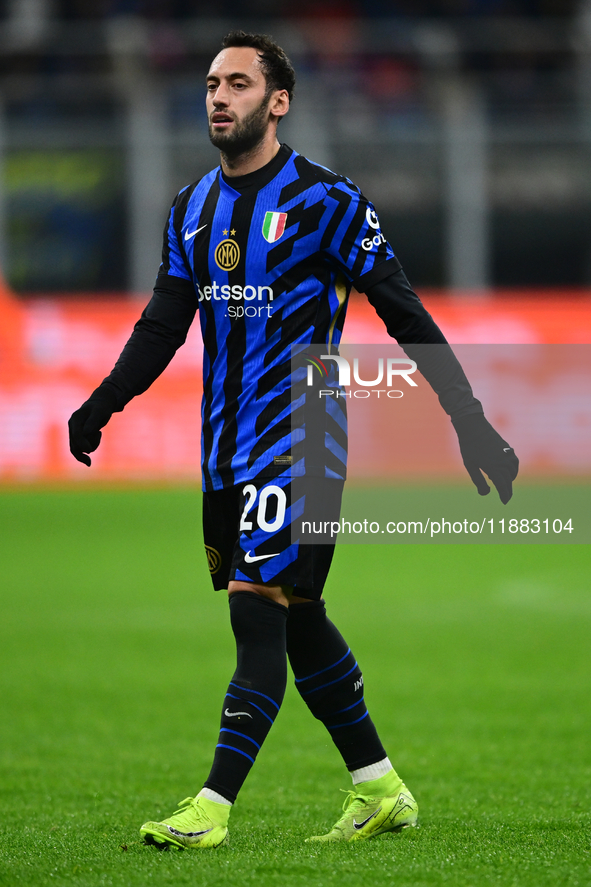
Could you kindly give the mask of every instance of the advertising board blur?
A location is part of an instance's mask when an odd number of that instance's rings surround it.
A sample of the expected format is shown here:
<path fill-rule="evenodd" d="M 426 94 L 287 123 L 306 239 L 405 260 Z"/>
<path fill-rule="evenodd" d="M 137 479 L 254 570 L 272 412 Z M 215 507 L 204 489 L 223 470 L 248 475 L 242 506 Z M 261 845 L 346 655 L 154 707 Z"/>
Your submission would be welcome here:
<path fill-rule="evenodd" d="M 151 389 L 112 418 L 90 470 L 73 459 L 68 449 L 67 420 L 112 368 L 142 309 L 143 301 L 124 298 L 107 300 L 51 298 L 17 301 L 5 287 L 0 293 L 0 481 L 7 483 L 60 482 L 199 481 L 201 372 L 202 356 L 198 322 L 192 326 L 186 343 Z M 515 298 L 457 298 L 428 292 L 423 300 L 451 342 L 459 343 L 471 382 L 491 421 L 511 440 L 534 474 L 564 478 L 591 475 L 591 449 L 581 442 L 591 427 L 591 396 L 575 366 L 577 349 L 554 349 L 553 366 L 542 365 L 539 350 L 520 350 L 521 368 L 515 366 L 515 352 L 507 351 L 507 360 L 485 348 L 466 349 L 466 345 L 579 343 L 591 342 L 591 300 L 562 293 L 537 298 L 515 294 Z M 421 410 L 406 416 L 411 404 L 393 401 L 406 431 L 398 442 L 398 458 L 392 459 L 385 422 L 389 420 L 377 397 L 354 402 L 361 419 L 350 423 L 349 476 L 365 481 L 380 478 L 402 480 L 413 473 L 453 480 L 463 471 L 450 423 L 440 409 L 437 423 L 421 434 Z M 352 295 L 343 343 L 393 344 L 365 297 Z M 549 398 L 554 403 L 556 420 L 549 423 L 546 407 Z M 443 443 L 436 450 L 426 444 L 438 435 Z"/>

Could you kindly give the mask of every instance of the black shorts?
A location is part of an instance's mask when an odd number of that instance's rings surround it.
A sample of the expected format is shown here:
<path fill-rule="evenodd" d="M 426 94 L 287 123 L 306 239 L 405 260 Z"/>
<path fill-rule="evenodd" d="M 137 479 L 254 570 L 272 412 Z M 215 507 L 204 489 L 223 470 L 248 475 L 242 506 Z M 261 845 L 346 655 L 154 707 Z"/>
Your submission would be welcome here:
<path fill-rule="evenodd" d="M 313 501 L 317 513 L 319 501 L 329 519 L 338 521 L 343 485 L 343 480 L 328 478 L 314 478 L 307 494 L 302 496 L 302 486 L 298 487 L 297 500 L 292 509 L 292 480 L 288 477 L 279 477 L 263 482 L 243 484 L 219 491 L 205 492 L 203 496 L 203 528 L 205 545 L 211 577 L 216 590 L 226 589 L 230 580 L 236 580 L 293 587 L 298 596 L 315 600 L 320 599 L 334 553 L 335 539 L 325 540 L 324 544 L 300 544 L 297 529 L 304 514 L 305 500 Z"/>

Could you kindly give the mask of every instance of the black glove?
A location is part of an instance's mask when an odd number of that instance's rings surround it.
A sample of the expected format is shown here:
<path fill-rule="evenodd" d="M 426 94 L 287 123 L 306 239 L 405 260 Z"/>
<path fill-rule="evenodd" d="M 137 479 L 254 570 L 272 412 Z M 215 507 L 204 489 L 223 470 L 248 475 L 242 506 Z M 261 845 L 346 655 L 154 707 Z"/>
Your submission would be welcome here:
<path fill-rule="evenodd" d="M 99 386 L 79 409 L 73 413 L 68 423 L 71 453 L 78 461 L 90 467 L 92 459 L 86 454 L 96 450 L 100 443 L 102 435 L 101 430 L 108 422 L 114 411 L 118 409 L 116 394 L 110 386 Z"/>
<path fill-rule="evenodd" d="M 461 454 L 465 466 L 480 495 L 485 496 L 491 491 L 480 469 L 486 473 L 496 488 L 502 503 L 506 505 L 512 496 L 512 482 L 518 474 L 519 461 L 512 448 L 496 431 L 481 413 L 475 413 L 451 420 L 458 435 Z"/>

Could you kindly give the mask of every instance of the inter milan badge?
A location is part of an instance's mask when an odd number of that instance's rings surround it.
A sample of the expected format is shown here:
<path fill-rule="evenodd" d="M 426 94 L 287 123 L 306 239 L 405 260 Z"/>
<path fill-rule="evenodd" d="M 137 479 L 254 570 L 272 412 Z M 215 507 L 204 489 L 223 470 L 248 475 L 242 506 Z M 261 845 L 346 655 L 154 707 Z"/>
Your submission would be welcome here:
<path fill-rule="evenodd" d="M 286 226 L 287 213 L 267 211 L 264 220 L 262 230 L 263 236 L 269 243 L 273 243 L 281 238 Z"/>
<path fill-rule="evenodd" d="M 225 239 L 218 244 L 215 250 L 214 256 L 217 266 L 223 270 L 230 271 L 236 268 L 240 259 L 240 249 L 236 241 L 229 239 Z"/>
<path fill-rule="evenodd" d="M 206 554 L 208 562 L 209 568 L 210 573 L 213 575 L 218 572 L 221 566 L 222 559 L 220 553 L 214 548 L 210 546 L 205 545 Z"/>

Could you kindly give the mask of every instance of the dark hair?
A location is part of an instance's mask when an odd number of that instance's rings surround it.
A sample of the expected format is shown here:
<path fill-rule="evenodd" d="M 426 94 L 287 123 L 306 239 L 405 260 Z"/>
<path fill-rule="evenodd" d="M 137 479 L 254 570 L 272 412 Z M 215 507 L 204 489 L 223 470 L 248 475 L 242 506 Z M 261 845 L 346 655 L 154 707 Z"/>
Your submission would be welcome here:
<path fill-rule="evenodd" d="M 251 47 L 257 50 L 259 55 L 261 66 L 266 79 L 268 95 L 274 90 L 285 89 L 288 93 L 290 101 L 293 99 L 295 83 L 295 71 L 289 59 L 283 49 L 275 43 L 269 35 L 247 33 L 241 30 L 233 30 L 226 35 L 222 42 L 222 48 L 239 47 Z"/>

